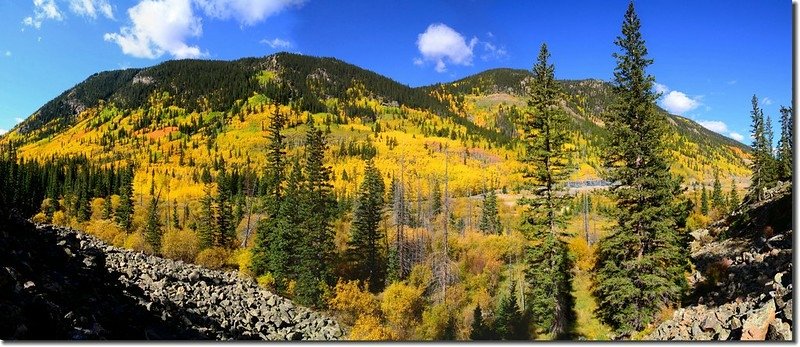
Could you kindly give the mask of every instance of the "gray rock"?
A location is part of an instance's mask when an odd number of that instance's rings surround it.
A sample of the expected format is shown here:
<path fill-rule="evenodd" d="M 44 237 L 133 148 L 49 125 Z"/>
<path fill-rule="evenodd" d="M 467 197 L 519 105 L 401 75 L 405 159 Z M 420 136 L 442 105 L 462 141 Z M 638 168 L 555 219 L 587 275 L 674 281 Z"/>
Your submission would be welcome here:
<path fill-rule="evenodd" d="M 778 318 L 769 324 L 768 330 L 766 338 L 769 340 L 790 341 L 792 340 L 792 334 L 791 325 L 785 322 Z"/>

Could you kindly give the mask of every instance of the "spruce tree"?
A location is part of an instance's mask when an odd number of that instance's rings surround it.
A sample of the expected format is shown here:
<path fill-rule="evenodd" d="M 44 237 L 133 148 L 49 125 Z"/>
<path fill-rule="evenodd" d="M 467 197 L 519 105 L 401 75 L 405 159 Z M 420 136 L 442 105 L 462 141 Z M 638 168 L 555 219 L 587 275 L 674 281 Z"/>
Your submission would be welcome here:
<path fill-rule="evenodd" d="M 772 155 L 770 147 L 770 140 L 766 137 L 770 131 L 767 130 L 763 114 L 763 110 L 759 108 L 757 95 L 753 95 L 751 102 L 752 106 L 751 115 L 751 133 L 753 140 L 753 151 L 751 185 L 746 198 L 761 201 L 764 197 L 764 191 L 772 185 L 771 172 Z"/>
<path fill-rule="evenodd" d="M 565 113 L 560 107 L 562 92 L 554 74 L 554 66 L 547 62 L 550 56 L 546 44 L 542 44 L 536 63 L 533 68 L 533 78 L 529 90 L 528 110 L 522 120 L 525 155 L 521 161 L 527 165 L 524 174 L 525 189 L 531 192 L 531 196 L 520 200 L 525 207 L 522 228 L 529 245 L 525 248 L 526 278 L 529 290 L 526 301 L 530 303 L 529 308 L 541 328 L 555 334 L 561 334 L 567 325 L 572 307 L 571 302 L 570 265 L 566 258 L 567 248 L 563 238 L 565 234 L 565 217 L 561 212 L 570 202 L 571 198 L 565 192 L 565 183 L 573 167 L 569 164 L 571 152 L 567 150 L 569 123 Z"/>
<path fill-rule="evenodd" d="M 111 196 L 109 195 L 105 197 L 103 204 L 103 212 L 101 217 L 105 220 L 110 219 L 112 216 L 113 210 L 112 212 Z"/>
<path fill-rule="evenodd" d="M 440 184 L 438 179 L 434 179 L 433 182 L 431 194 L 431 216 L 434 217 L 438 216 L 442 211 L 442 194 Z"/>
<path fill-rule="evenodd" d="M 211 192 L 211 186 L 207 185 L 204 188 L 204 194 L 200 201 L 200 210 L 197 219 L 197 229 L 200 248 L 205 249 L 213 246 L 213 241 L 214 225 L 215 221 L 213 215 L 213 198 Z"/>
<path fill-rule="evenodd" d="M 621 34 L 615 42 L 622 52 L 613 54 L 618 62 L 614 72 L 613 91 L 615 101 L 605 121 L 609 133 L 604 159 L 607 169 L 606 180 L 614 183 L 610 190 L 615 199 L 619 212 L 616 224 L 598 244 L 594 294 L 598 303 L 597 313 L 600 319 L 622 333 L 641 329 L 651 323 L 660 309 L 678 302 L 687 285 L 684 274 L 688 265 L 686 250 L 685 221 L 691 203 L 681 200 L 681 180 L 671 175 L 665 149 L 666 116 L 656 111 L 654 103 L 657 95 L 653 90 L 654 77 L 644 71 L 653 61 L 647 57 L 647 49 L 640 32 L 640 22 L 631 1 L 624 17 Z"/>
<path fill-rule="evenodd" d="M 722 189 L 722 185 L 719 178 L 719 172 L 715 171 L 713 187 L 711 198 L 711 207 L 719 211 L 723 211 L 724 213 L 725 207 L 725 199 L 723 195 Z"/>
<path fill-rule="evenodd" d="M 473 322 L 471 326 L 470 339 L 475 341 L 482 340 L 487 340 L 491 339 L 490 333 L 488 328 L 484 325 L 482 311 L 479 305 L 476 306 L 473 312 Z"/>
<path fill-rule="evenodd" d="M 336 201 L 332 191 L 331 176 L 331 168 L 324 164 L 324 158 L 327 145 L 324 133 L 314 126 L 313 118 L 309 118 L 305 144 L 306 150 L 305 170 L 306 176 L 303 189 L 302 210 L 304 229 L 298 252 L 301 256 L 301 268 L 298 277 L 297 297 L 302 303 L 321 307 L 324 303 L 323 292 L 323 285 L 332 285 L 334 280 L 333 269 L 335 258 L 334 232 L 331 226 Z"/>
<path fill-rule="evenodd" d="M 737 189 L 736 188 L 736 184 L 734 179 L 731 184 L 731 191 L 730 189 L 728 204 L 731 211 L 735 210 L 741 202 L 740 201 Z"/>
<path fill-rule="evenodd" d="M 490 190 L 487 194 L 484 195 L 482 211 L 479 228 L 483 233 L 494 234 L 502 233 L 502 228 L 499 217 L 497 203 L 497 197 L 494 190 Z"/>
<path fill-rule="evenodd" d="M 252 258 L 252 270 L 258 275 L 270 272 L 276 279 L 285 275 L 284 273 L 289 257 L 287 246 L 289 233 L 289 224 L 279 215 L 284 196 L 282 187 L 285 173 L 285 138 L 282 133 L 286 120 L 282 112 L 276 112 L 271 119 L 268 130 L 270 143 L 267 150 L 267 165 L 264 186 L 265 192 L 264 201 L 267 218 L 261 220 L 257 226 Z"/>
<path fill-rule="evenodd" d="M 528 338 L 527 334 L 528 326 L 518 305 L 515 294 L 515 286 L 513 282 L 508 293 L 502 299 L 498 307 L 493 324 L 493 331 L 497 338 L 504 340 L 524 340 Z"/>
<path fill-rule="evenodd" d="M 792 107 L 782 107 L 780 108 L 781 118 L 780 138 L 778 144 L 778 178 L 782 181 L 792 181 L 793 161 L 793 116 Z"/>
<path fill-rule="evenodd" d="M 708 215 L 709 211 L 709 203 L 707 191 L 705 185 L 706 184 L 702 184 L 701 192 L 700 209 L 701 213 L 704 215 Z"/>
<path fill-rule="evenodd" d="M 145 222 L 145 239 L 152 248 L 154 253 L 158 253 L 161 245 L 162 229 L 158 214 L 158 197 L 152 195 L 147 211 Z"/>
<path fill-rule="evenodd" d="M 133 172 L 132 168 L 126 168 L 128 169 L 122 170 L 121 179 L 119 190 L 120 202 L 118 207 L 115 212 L 115 218 L 120 227 L 127 232 L 131 232 L 133 209 L 133 186 L 132 182 L 133 178 L 132 172 Z"/>
<path fill-rule="evenodd" d="M 348 257 L 352 262 L 355 278 L 367 281 L 372 292 L 379 292 L 384 288 L 386 271 L 385 231 L 379 230 L 379 224 L 382 218 L 384 203 L 384 183 L 380 173 L 370 158 L 366 163 L 364 174 L 364 180 L 361 184 L 356 202 L 351 229 L 351 237 L 348 247 Z"/>

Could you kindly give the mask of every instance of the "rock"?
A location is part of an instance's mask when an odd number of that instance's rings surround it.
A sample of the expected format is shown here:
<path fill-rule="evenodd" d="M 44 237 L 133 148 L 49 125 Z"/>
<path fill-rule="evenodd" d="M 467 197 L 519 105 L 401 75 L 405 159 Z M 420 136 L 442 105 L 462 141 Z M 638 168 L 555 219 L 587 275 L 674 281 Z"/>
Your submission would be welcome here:
<path fill-rule="evenodd" d="M 792 341 L 792 334 L 791 325 L 785 322 L 780 319 L 776 319 L 769 324 L 767 335 L 767 340 Z"/>
<path fill-rule="evenodd" d="M 705 331 L 712 331 L 717 332 L 722 329 L 721 328 L 720 321 L 718 321 L 714 315 L 708 315 L 705 319 L 702 324 L 702 329 Z"/>
<path fill-rule="evenodd" d="M 35 283 L 32 281 L 28 281 L 24 283 L 23 288 L 27 290 L 28 290 L 35 287 Z"/>
<path fill-rule="evenodd" d="M 200 274 L 197 270 L 193 270 L 188 276 L 189 281 L 192 283 L 194 283 L 200 279 Z"/>
<path fill-rule="evenodd" d="M 751 312 L 743 324 L 742 340 L 765 340 L 769 326 L 775 319 L 775 305 L 774 301 L 769 301 L 766 306 Z"/>

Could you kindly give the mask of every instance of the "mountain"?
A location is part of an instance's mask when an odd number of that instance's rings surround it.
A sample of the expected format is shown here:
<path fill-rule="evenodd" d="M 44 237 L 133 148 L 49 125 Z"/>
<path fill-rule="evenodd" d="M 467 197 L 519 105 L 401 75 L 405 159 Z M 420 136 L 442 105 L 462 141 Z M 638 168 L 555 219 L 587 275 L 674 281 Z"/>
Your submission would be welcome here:
<path fill-rule="evenodd" d="M 260 170 L 266 143 L 262 132 L 273 110 L 280 109 L 290 114 L 289 144 L 300 143 L 305 121 L 311 115 L 330 132 L 329 141 L 335 176 L 346 176 L 347 168 L 358 164 L 354 160 L 375 149 L 387 172 L 400 172 L 399 160 L 414 160 L 409 169 L 421 178 L 439 174 L 440 165 L 426 165 L 452 155 L 460 157 L 454 168 L 454 190 L 460 194 L 479 191 L 489 184 L 513 189 L 522 178 L 518 168 L 515 120 L 525 111 L 524 83 L 531 73 L 516 69 L 494 69 L 449 83 L 414 88 L 334 58 L 320 58 L 280 52 L 270 56 L 229 61 L 186 60 L 169 61 L 147 68 L 96 73 L 47 103 L 2 138 L 0 142 L 20 149 L 19 156 L 47 158 L 53 155 L 84 155 L 100 162 L 132 161 L 183 176 L 196 184 L 202 170 L 218 171 L 220 162 Z M 674 157 L 673 171 L 687 178 L 687 182 L 709 182 L 717 169 L 724 179 L 741 181 L 748 176 L 749 147 L 712 132 L 686 118 L 670 115 L 669 148 Z M 564 105 L 574 124 L 575 161 L 579 168 L 573 179 L 597 179 L 602 166 L 600 155 L 605 132 L 602 119 L 611 102 L 611 84 L 589 79 L 560 81 L 564 87 Z M 350 176 L 334 184 L 348 193 L 355 190 Z"/>

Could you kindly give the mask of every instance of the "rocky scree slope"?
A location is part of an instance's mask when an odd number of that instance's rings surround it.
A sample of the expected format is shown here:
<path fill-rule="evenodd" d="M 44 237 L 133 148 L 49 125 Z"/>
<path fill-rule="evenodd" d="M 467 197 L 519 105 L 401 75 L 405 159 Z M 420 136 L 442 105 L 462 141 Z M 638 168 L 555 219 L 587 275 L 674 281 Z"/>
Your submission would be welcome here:
<path fill-rule="evenodd" d="M 727 218 L 712 225 L 707 229 L 692 232 L 691 255 L 695 268 L 690 280 L 693 292 L 682 308 L 675 311 L 671 318 L 661 323 L 646 339 L 657 340 L 793 340 L 793 315 L 792 208 L 792 183 L 784 183 L 769 192 L 772 198 L 756 204 L 742 206 Z"/>
<path fill-rule="evenodd" d="M 0 313 L 0 339 L 201 339 L 328 340 L 341 338 L 343 332 L 334 320 L 290 302 L 259 287 L 251 280 L 239 278 L 235 272 L 212 271 L 198 266 L 147 255 L 110 246 L 89 235 L 59 227 L 16 222 L 0 227 Z"/>

